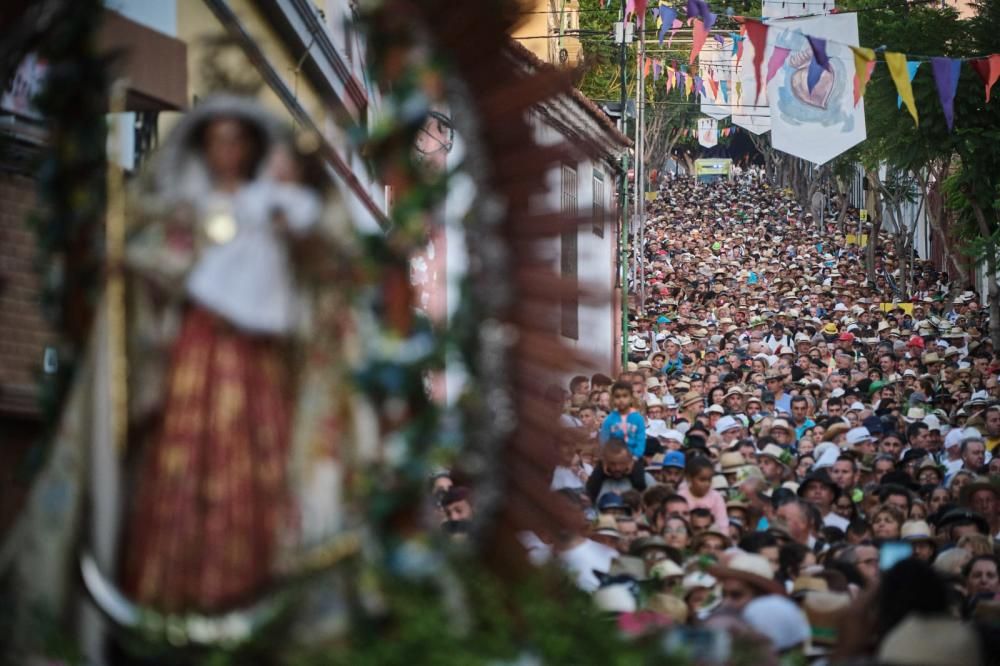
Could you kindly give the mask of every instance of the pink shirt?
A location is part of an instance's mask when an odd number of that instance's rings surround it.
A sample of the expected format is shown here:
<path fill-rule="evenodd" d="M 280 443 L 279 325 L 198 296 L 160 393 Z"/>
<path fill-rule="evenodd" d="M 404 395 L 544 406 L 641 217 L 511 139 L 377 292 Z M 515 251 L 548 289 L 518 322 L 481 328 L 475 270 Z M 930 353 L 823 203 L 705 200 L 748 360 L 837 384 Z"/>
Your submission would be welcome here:
<path fill-rule="evenodd" d="M 694 497 L 690 491 L 686 480 L 680 487 L 677 493 L 687 500 L 690 509 L 699 508 L 709 509 L 713 516 L 713 523 L 724 530 L 728 530 L 729 524 L 728 515 L 726 509 L 726 501 L 718 491 L 711 489 L 702 497 Z"/>

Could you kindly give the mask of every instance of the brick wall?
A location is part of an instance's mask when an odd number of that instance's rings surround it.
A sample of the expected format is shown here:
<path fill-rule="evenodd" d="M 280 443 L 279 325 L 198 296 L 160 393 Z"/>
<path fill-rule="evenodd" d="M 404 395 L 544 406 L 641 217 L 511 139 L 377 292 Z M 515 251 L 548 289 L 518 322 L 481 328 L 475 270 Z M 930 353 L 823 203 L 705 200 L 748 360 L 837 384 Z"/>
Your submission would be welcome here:
<path fill-rule="evenodd" d="M 36 270 L 36 249 L 34 232 L 28 225 L 27 219 L 35 200 L 35 180 L 22 175 L 0 172 L 0 426 L 11 417 L 32 418 L 38 415 L 37 384 L 41 371 L 44 349 L 53 339 L 40 311 L 40 278 Z"/>

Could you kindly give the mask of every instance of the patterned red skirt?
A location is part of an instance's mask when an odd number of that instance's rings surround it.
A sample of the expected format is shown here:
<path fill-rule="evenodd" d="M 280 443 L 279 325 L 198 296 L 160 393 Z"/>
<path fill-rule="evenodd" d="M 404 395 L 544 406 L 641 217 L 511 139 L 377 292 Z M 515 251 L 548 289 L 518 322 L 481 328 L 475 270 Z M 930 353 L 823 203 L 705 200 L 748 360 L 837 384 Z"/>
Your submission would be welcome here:
<path fill-rule="evenodd" d="M 204 309 L 188 309 L 172 354 L 161 429 L 151 440 L 136 481 L 136 492 L 125 543 L 123 588 L 133 600 L 165 612 L 217 612 L 250 602 L 269 580 L 288 503 L 286 469 L 290 435 L 289 375 L 282 344 L 274 339 L 250 336 L 232 328 Z"/>

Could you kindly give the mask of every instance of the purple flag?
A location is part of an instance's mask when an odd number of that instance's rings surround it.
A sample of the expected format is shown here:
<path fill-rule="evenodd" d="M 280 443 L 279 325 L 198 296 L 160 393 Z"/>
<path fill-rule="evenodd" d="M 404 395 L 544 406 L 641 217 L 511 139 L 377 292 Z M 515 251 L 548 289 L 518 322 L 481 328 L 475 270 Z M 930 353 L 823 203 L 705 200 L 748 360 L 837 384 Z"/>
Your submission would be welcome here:
<path fill-rule="evenodd" d="M 653 73 L 654 81 L 658 80 L 661 74 L 661 65 L 659 60 L 654 60 L 653 67 Z"/>
<path fill-rule="evenodd" d="M 673 8 L 665 5 L 660 5 L 658 8 L 661 24 L 659 28 L 658 39 L 662 46 L 666 33 L 673 28 L 673 23 L 676 18 L 677 13 Z"/>
<path fill-rule="evenodd" d="M 703 96 L 707 97 L 707 94 L 704 88 L 703 81 L 702 77 L 695 75 L 693 81 L 693 89 L 696 94 L 700 93 Z"/>
<path fill-rule="evenodd" d="M 954 100 L 960 75 L 961 60 L 944 57 L 933 57 L 931 60 L 932 70 L 938 93 L 949 131 L 953 130 L 954 118 Z"/>
<path fill-rule="evenodd" d="M 716 34 L 712 36 L 719 44 L 724 46 L 725 39 L 723 35 Z"/>
<path fill-rule="evenodd" d="M 828 56 L 826 52 L 826 40 L 824 39 L 811 36 L 806 36 L 809 42 L 813 52 L 813 59 L 810 61 L 807 78 L 807 84 L 809 92 L 812 92 L 815 86 L 818 82 L 824 70 L 829 70 L 830 66 Z"/>
<path fill-rule="evenodd" d="M 688 19 L 701 18 L 706 31 L 710 31 L 716 20 L 717 16 L 711 12 L 705 0 L 687 0 L 686 11 Z"/>

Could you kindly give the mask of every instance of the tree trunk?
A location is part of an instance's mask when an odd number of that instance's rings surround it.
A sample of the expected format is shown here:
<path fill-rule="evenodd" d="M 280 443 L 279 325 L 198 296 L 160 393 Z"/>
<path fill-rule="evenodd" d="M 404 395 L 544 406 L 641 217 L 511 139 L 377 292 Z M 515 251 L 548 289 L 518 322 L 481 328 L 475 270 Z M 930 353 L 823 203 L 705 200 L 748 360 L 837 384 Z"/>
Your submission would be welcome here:
<path fill-rule="evenodd" d="M 1000 287 L 997 282 L 998 268 L 997 249 L 991 246 L 988 250 L 986 255 L 988 276 L 986 276 L 987 290 L 989 297 L 989 328 L 990 336 L 994 349 L 1000 349 Z M 988 238 L 992 235 L 983 210 L 970 196 L 969 201 L 977 221 L 980 233 L 983 238 Z"/>
<path fill-rule="evenodd" d="M 879 183 L 877 174 L 867 170 L 866 177 L 869 182 L 868 199 L 866 203 L 869 213 L 871 228 L 868 234 L 868 243 L 866 257 L 866 271 L 869 282 L 874 286 L 876 282 L 876 272 L 875 261 L 879 235 L 882 224 L 882 218 L 879 200 Z M 861 228 L 861 236 L 865 230 Z"/>

